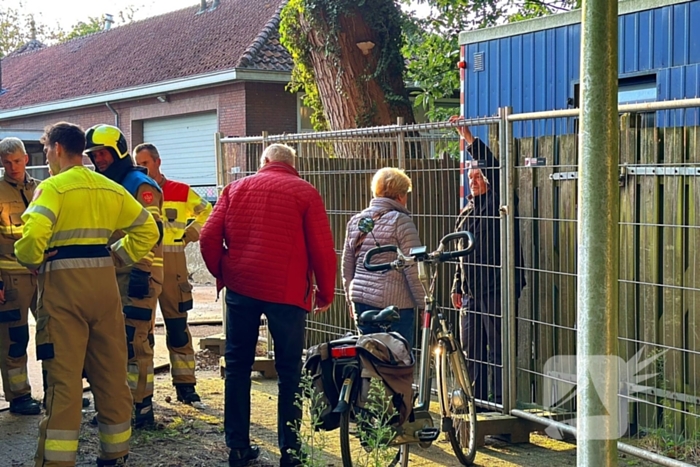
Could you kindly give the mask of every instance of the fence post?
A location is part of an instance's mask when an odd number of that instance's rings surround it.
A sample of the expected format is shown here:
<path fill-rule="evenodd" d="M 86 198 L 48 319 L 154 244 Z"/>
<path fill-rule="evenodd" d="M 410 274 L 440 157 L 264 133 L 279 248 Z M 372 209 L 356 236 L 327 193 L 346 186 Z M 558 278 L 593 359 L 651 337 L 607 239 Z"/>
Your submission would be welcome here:
<path fill-rule="evenodd" d="M 268 139 L 269 133 L 266 131 L 262 131 L 261 135 L 262 137 L 262 145 L 263 151 L 269 145 L 268 143 Z"/>
<path fill-rule="evenodd" d="M 226 162 L 224 159 L 223 143 L 221 142 L 222 134 L 221 132 L 215 132 L 215 151 L 216 165 L 217 167 L 216 172 L 217 185 L 216 190 L 217 191 L 217 200 L 226 184 Z M 224 335 L 226 332 L 227 316 L 225 299 L 221 300 L 222 314 L 222 322 Z"/>
<path fill-rule="evenodd" d="M 216 131 L 215 136 L 215 154 L 217 169 L 217 198 L 225 186 L 226 182 L 226 168 L 223 153 L 223 148 L 221 140 L 222 136 L 222 133 Z"/>
<path fill-rule="evenodd" d="M 618 337 L 619 209 L 618 163 L 619 157 L 619 131 L 617 98 L 618 80 L 618 3 L 607 0 L 583 0 L 582 11 L 581 74 L 581 125 L 579 141 L 579 184 L 578 207 L 579 231 L 578 254 L 578 293 L 577 404 L 578 466 L 609 466 L 617 464 L 618 412 L 618 370 L 617 341 Z"/>
<path fill-rule="evenodd" d="M 399 130 L 397 136 L 397 142 L 398 168 L 404 170 L 405 170 L 405 135 L 403 129 L 401 128 L 404 124 L 404 117 L 397 117 L 397 126 L 399 126 Z"/>
<path fill-rule="evenodd" d="M 512 123 L 507 120 L 512 111 L 512 107 L 501 107 L 499 111 L 500 122 L 499 129 L 500 168 L 502 175 L 500 189 L 501 206 L 505 208 L 501 213 L 501 266 L 502 290 L 501 299 L 502 333 L 501 338 L 503 371 L 502 384 L 502 392 L 503 414 L 509 414 L 516 406 L 516 298 L 515 270 L 516 266 L 514 225 L 515 221 L 515 207 L 513 183 L 514 179 L 514 161 L 512 145 Z"/>

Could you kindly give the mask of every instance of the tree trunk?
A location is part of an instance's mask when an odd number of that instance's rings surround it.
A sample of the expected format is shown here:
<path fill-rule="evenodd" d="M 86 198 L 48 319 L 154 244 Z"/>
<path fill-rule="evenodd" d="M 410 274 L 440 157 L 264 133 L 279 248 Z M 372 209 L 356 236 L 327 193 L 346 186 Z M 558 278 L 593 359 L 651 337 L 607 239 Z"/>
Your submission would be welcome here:
<path fill-rule="evenodd" d="M 360 8 L 356 7 L 346 14 L 341 14 L 339 19 L 340 31 L 331 32 L 328 23 L 319 17 L 313 26 L 304 18 L 300 18 L 300 23 L 310 43 L 311 52 L 310 56 L 325 116 L 332 130 L 336 130 L 395 124 L 398 117 L 403 117 L 406 124 L 414 123 L 414 117 L 403 80 L 403 62 L 386 67 L 381 77 L 370 78 L 376 72 L 380 54 L 385 51 L 381 50 L 379 33 L 375 31 L 365 22 Z M 337 35 L 339 56 L 327 56 L 326 45 L 331 34 Z M 376 45 L 366 54 L 356 45 L 363 42 L 371 42 Z M 382 85 L 383 81 L 391 94 L 403 98 L 388 100 Z M 393 4 L 393 0 L 375 0 L 366 4 L 362 8 L 370 8 L 366 5 L 380 2 L 388 2 Z M 399 43 L 390 43 L 387 47 L 399 47 Z"/>

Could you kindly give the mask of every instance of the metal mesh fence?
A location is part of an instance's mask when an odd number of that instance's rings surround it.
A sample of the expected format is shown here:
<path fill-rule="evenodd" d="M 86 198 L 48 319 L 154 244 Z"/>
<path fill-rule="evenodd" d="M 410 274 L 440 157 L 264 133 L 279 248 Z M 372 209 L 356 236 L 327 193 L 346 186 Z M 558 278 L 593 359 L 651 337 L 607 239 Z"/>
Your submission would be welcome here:
<path fill-rule="evenodd" d="M 370 203 L 370 178 L 381 166 L 403 167 L 414 183 L 408 206 L 424 244 L 431 248 L 460 221 L 482 235 L 478 246 L 485 253 L 467 258 L 464 271 L 469 278 L 460 321 L 469 324 L 463 337 L 478 398 L 484 406 L 571 422 L 576 418 L 577 271 L 578 191 L 578 110 L 508 116 L 505 108 L 501 117 L 463 122 L 483 138 L 495 156 L 488 162 L 485 152 L 475 153 L 476 146 L 462 153 L 453 125 L 447 123 L 334 132 L 222 140 L 221 185 L 256 172 L 264 146 L 273 142 L 287 143 L 297 149 L 299 173 L 319 190 L 326 205 L 338 255 L 342 251 L 347 221 Z M 697 102 L 630 106 L 621 118 L 619 244 L 620 257 L 619 302 L 619 325 L 620 399 L 618 419 L 622 434 L 635 439 L 644 448 L 664 453 L 674 446 L 689 446 L 686 461 L 697 463 L 698 407 L 700 403 L 700 322 L 700 264 L 696 253 L 700 244 L 700 131 Z M 339 274 L 334 305 L 328 313 L 309 318 L 307 345 L 323 341 L 354 330 Z M 451 306 L 451 281 L 457 265 L 442 265 L 436 291 L 438 302 L 459 330 L 459 313 Z M 484 176 L 494 198 L 488 206 L 474 202 L 469 208 L 469 172 Z"/>
<path fill-rule="evenodd" d="M 700 244 L 700 131 L 697 107 L 658 111 L 652 103 L 644 110 L 620 115 L 619 316 L 609 315 L 619 323 L 619 433 L 635 439 L 643 446 L 663 452 L 686 450 L 680 457 L 697 465 L 700 459 L 697 447 L 700 395 L 700 336 L 699 332 L 700 266 L 697 249 Z M 519 231 L 524 263 L 514 267 L 524 273 L 528 283 L 517 302 L 514 357 L 515 373 L 514 391 L 519 409 L 540 409 L 540 415 L 573 423 L 576 415 L 577 258 L 578 206 L 578 138 L 576 117 L 556 118 L 544 114 L 519 119 L 512 124 L 513 141 L 511 159 L 514 164 L 513 187 L 519 201 L 516 225 Z"/>
<path fill-rule="evenodd" d="M 330 222 L 340 266 L 347 225 L 351 217 L 367 207 L 372 197 L 370 183 L 372 176 L 382 167 L 402 167 L 412 180 L 413 188 L 408 201 L 408 207 L 423 243 L 430 248 L 436 248 L 440 238 L 453 230 L 464 199 L 464 192 L 459 139 L 453 124 L 441 123 L 431 125 L 397 126 L 339 132 L 273 136 L 265 138 L 234 138 L 222 140 L 221 163 L 224 184 L 256 172 L 264 145 L 279 142 L 295 147 L 298 155 L 297 168 L 301 176 L 315 186 L 323 198 Z M 307 346 L 325 341 L 355 330 L 354 322 L 344 295 L 341 273 L 339 269 L 333 307 L 325 314 L 310 316 L 307 328 Z M 437 301 L 448 314 L 458 331 L 459 313 L 451 306 L 450 291 L 452 279 L 456 267 L 454 263 L 441 266 L 438 276 Z M 496 136 L 495 118 L 468 122 Z M 498 270 L 500 264 L 487 265 Z"/>

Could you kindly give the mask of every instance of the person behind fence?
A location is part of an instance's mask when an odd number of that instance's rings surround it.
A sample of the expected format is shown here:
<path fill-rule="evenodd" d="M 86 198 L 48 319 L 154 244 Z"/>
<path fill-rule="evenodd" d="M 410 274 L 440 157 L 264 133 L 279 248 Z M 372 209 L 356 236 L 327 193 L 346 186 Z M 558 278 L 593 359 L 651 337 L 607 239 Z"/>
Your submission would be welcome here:
<path fill-rule="evenodd" d="M 0 158 L 4 171 L 0 184 L 0 368 L 5 398 L 9 403 L 11 413 L 25 415 L 35 415 L 40 413 L 41 409 L 40 403 L 33 398 L 27 371 L 27 349 L 29 341 L 28 315 L 30 310 L 34 315 L 36 306 L 36 277 L 29 270 L 18 263 L 14 255 L 14 244 L 22 236 L 23 224 L 21 216 L 32 198 L 38 182 L 26 173 L 26 166 L 29 160 L 24 144 L 20 139 L 11 137 L 0 140 Z"/>
<path fill-rule="evenodd" d="M 36 334 L 36 353 L 47 373 L 46 415 L 39 425 L 39 438 L 35 461 L 37 467 L 64 467 L 76 465 L 82 416 L 81 411 L 83 387 L 81 378 L 83 367 L 90 381 L 96 404 L 100 446 L 97 466 L 126 465 L 131 434 L 132 398 L 127 381 L 127 348 L 124 320 L 114 261 L 130 265 L 146 256 L 159 239 L 159 232 L 153 217 L 121 186 L 84 166 L 85 134 L 77 125 L 61 122 L 47 127 L 41 139 L 53 176 L 40 184 L 22 218 L 24 222 L 23 235 L 15 244 L 14 253 L 19 263 L 38 273 L 38 296 Z M 108 240 L 116 230 L 123 230 L 126 235 L 108 248 Z"/>
<path fill-rule="evenodd" d="M 275 367 L 279 376 L 278 419 L 278 440 L 282 455 L 280 463 L 282 467 L 302 465 L 298 457 L 289 451 L 300 451 L 300 441 L 291 424 L 299 424 L 302 412 L 294 403 L 300 390 L 302 348 L 304 344 L 307 311 L 323 312 L 329 308 L 333 300 L 337 262 L 328 217 L 320 194 L 312 185 L 301 179 L 295 168 L 295 151 L 287 145 L 273 144 L 266 148 L 261 157 L 261 167 L 257 174 L 238 180 L 226 186 L 200 235 L 200 248 L 207 268 L 216 279 L 218 291 L 226 287 L 227 316 L 225 362 L 225 429 L 226 443 L 230 448 L 229 467 L 242 467 L 259 456 L 259 448 L 250 444 L 250 410 L 251 370 L 254 360 L 261 315 L 265 314 L 274 344 Z"/>
<path fill-rule="evenodd" d="M 421 246 L 421 242 L 415 225 L 406 206 L 409 192 L 413 189 L 411 180 L 403 171 L 395 168 L 381 168 L 374 176 L 371 183 L 373 198 L 367 208 L 352 218 L 348 223 L 342 257 L 342 278 L 346 299 L 351 306 L 355 322 L 362 312 L 372 309 L 382 309 L 393 304 L 400 309 L 400 322 L 392 324 L 392 330 L 401 334 L 413 348 L 415 329 L 415 309 L 422 306 L 425 293 L 418 278 L 417 268 L 413 267 L 401 271 L 369 272 L 363 266 L 364 256 L 369 250 L 377 245 L 397 245 L 406 255 L 412 247 Z M 372 218 L 374 222 L 374 230 L 369 234 L 362 233 L 357 226 L 362 218 Z M 392 252 L 376 256 L 375 262 L 380 263 L 393 260 L 395 256 Z M 372 326 L 358 326 L 359 331 L 364 334 L 382 331 Z"/>
<path fill-rule="evenodd" d="M 474 136 L 466 125 L 456 128 L 466 144 L 466 149 L 473 159 L 472 167 L 468 172 L 470 194 L 466 205 L 459 214 L 455 231 L 471 231 L 474 235 L 476 244 L 472 254 L 460 260 L 454 278 L 451 297 L 453 305 L 460 310 L 461 343 L 468 356 L 468 368 L 475 385 L 475 398 L 502 404 L 502 345 L 501 336 L 502 318 L 501 305 L 502 293 L 501 280 L 500 175 L 499 164 L 486 144 Z M 516 283 L 515 291 L 518 297 L 525 283 L 522 267 L 522 255 L 520 247 L 517 204 L 517 198 L 513 212 L 515 219 L 515 231 Z M 460 121 L 461 117 L 452 116 L 450 122 Z M 489 386 L 489 365 L 491 369 L 491 381 Z"/>

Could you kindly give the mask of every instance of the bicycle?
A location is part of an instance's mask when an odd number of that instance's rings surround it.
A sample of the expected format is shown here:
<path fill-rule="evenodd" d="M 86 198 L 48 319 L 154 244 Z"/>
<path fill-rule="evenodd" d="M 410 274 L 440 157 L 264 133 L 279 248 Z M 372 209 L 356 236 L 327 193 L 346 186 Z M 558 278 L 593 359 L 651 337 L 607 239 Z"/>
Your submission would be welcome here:
<path fill-rule="evenodd" d="M 409 445 L 416 444 L 427 449 L 439 436 L 441 431 L 446 433 L 457 458 L 462 465 L 472 465 L 476 454 L 477 422 L 475 401 L 463 351 L 443 313 L 437 309 L 433 293 L 437 277 L 437 268 L 429 281 L 430 268 L 446 261 L 465 256 L 474 249 L 474 236 L 469 232 L 456 232 L 443 237 L 437 250 L 429 254 L 425 246 L 412 248 L 406 256 L 396 245 L 380 246 L 373 248 L 365 254 L 364 267 L 370 271 L 402 270 L 414 265 L 418 268 L 418 276 L 425 292 L 425 310 L 422 322 L 421 349 L 419 368 L 419 391 L 412 418 L 394 429 L 395 434 L 387 446 L 398 447 L 398 452 L 390 466 L 408 467 Z M 344 374 L 336 411 L 341 412 L 340 425 L 341 456 L 344 467 L 353 467 L 350 445 L 350 427 L 355 396 L 354 385 L 358 375 L 350 363 L 348 371 Z M 357 319 L 362 323 L 371 323 L 387 331 L 392 323 L 400 319 L 396 307 L 389 307 L 381 311 L 372 310 L 362 313 Z M 436 358 L 434 363 L 441 420 L 439 429 L 435 424 L 429 411 L 431 392 L 430 356 Z M 350 362 L 356 355 L 352 337 L 336 341 L 331 357 Z M 396 252 L 397 258 L 389 263 L 371 264 L 372 257 L 385 252 Z M 463 250 L 445 251 L 446 245 L 455 240 L 464 240 L 468 246 Z M 362 219 L 360 227 L 370 233 L 373 227 L 372 219 Z M 436 344 L 431 349 L 431 342 Z"/>

